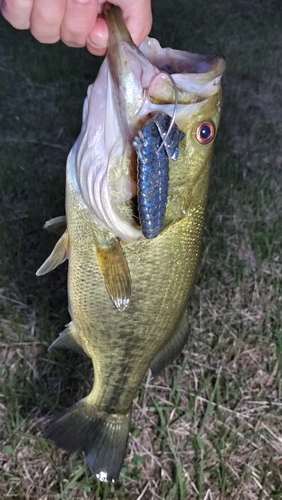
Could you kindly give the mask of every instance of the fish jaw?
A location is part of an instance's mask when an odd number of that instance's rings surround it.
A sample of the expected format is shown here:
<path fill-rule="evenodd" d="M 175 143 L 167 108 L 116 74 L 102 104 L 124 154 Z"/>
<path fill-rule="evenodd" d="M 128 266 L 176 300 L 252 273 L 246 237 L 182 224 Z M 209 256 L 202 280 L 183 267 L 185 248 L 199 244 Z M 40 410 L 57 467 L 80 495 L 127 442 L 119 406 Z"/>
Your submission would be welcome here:
<path fill-rule="evenodd" d="M 220 80 L 225 64 L 222 58 L 215 56 L 202 56 L 172 49 L 162 49 L 157 41 L 149 38 L 141 45 L 140 50 L 134 44 L 123 22 L 121 12 L 117 7 L 111 6 L 107 11 L 106 18 L 109 28 L 109 51 L 96 80 L 89 88 L 83 111 L 83 122 L 81 132 L 69 156 L 70 181 L 77 184 L 82 200 L 90 211 L 98 224 L 125 242 L 129 242 L 144 238 L 136 213 L 137 173 L 137 160 L 133 145 L 134 137 L 150 117 L 160 112 L 172 116 L 175 105 L 174 89 L 171 80 L 163 71 L 169 71 L 178 88 L 179 102 L 176 112 L 176 124 L 185 134 L 191 119 L 201 108 L 209 98 L 217 93 L 220 88 Z M 182 181 L 185 185 L 185 169 Z"/>

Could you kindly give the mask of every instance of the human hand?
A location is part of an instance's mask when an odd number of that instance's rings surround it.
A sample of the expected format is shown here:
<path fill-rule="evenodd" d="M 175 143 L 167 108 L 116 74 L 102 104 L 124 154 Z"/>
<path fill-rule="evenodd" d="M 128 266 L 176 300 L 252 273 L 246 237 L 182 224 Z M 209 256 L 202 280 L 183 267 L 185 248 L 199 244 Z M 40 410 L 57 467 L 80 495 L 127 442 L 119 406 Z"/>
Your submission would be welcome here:
<path fill-rule="evenodd" d="M 107 49 L 108 37 L 108 29 L 103 14 L 107 2 L 103 0 L 0 0 L 1 12 L 8 22 L 18 29 L 29 29 L 35 38 L 43 43 L 54 43 L 61 39 L 67 45 L 73 47 L 82 47 L 86 45 L 91 54 L 104 55 Z M 111 3 L 119 6 L 123 12 L 125 22 L 136 45 L 140 45 L 151 29 L 152 17 L 150 0 L 111 0 Z"/>

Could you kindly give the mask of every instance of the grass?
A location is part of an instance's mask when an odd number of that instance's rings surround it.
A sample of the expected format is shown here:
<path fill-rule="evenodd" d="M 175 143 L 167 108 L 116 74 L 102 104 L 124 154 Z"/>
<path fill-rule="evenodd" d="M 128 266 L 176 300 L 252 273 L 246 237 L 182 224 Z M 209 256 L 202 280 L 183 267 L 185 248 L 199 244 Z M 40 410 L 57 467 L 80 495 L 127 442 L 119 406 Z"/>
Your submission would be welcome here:
<path fill-rule="evenodd" d="M 67 322 L 66 267 L 39 279 L 33 275 L 53 247 L 54 240 L 41 229 L 46 220 L 64 212 L 65 159 L 80 129 L 82 104 L 88 84 L 94 80 L 100 61 L 81 50 L 70 49 L 61 45 L 41 46 L 26 32 L 18 32 L 0 19 L 0 291 L 0 371 L 1 469 L 0 498 L 53 500 L 86 499 L 245 500 L 282 499 L 282 386 L 281 382 L 282 352 L 281 306 L 282 298 L 282 192 L 281 155 L 282 115 L 281 80 L 282 14 L 279 0 L 188 2 L 181 0 L 176 4 L 154 0 L 154 34 L 162 44 L 197 52 L 226 54 L 229 67 L 224 78 L 224 106 L 220 132 L 217 139 L 200 273 L 189 308 L 191 333 L 183 354 L 156 379 L 147 378 L 135 402 L 130 442 L 119 485 L 115 487 L 98 483 L 85 467 L 82 457 L 61 452 L 44 439 L 43 434 L 48 418 L 86 394 L 91 386 L 90 367 L 78 356 L 64 352 L 47 353 L 47 347 Z"/>

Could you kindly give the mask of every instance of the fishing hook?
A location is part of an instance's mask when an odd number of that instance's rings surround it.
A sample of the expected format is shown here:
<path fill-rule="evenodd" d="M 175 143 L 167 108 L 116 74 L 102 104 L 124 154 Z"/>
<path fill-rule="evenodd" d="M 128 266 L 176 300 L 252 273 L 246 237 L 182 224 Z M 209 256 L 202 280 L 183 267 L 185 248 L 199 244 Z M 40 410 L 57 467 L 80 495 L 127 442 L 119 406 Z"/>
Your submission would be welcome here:
<path fill-rule="evenodd" d="M 173 86 L 175 95 L 175 102 L 174 109 L 170 124 L 168 129 L 166 133 L 164 138 L 163 138 L 162 142 L 157 151 L 158 154 L 159 152 L 163 146 L 169 135 L 175 122 L 176 114 L 178 103 L 178 90 L 175 81 L 170 74 L 164 71 L 161 72 L 165 74 L 169 77 L 169 78 Z"/>

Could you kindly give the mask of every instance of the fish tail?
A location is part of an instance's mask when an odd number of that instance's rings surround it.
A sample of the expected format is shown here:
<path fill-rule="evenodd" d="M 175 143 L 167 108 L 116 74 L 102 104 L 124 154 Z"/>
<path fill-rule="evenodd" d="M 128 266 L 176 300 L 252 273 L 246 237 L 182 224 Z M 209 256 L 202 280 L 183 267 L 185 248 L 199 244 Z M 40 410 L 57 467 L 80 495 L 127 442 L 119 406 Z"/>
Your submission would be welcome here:
<path fill-rule="evenodd" d="M 131 410 L 124 414 L 110 414 L 98 411 L 96 407 L 88 402 L 86 398 L 72 407 L 52 424 L 47 431 L 47 438 L 51 439 L 58 446 L 70 452 L 81 451 L 85 453 L 86 462 L 93 473 L 100 480 L 104 482 L 116 482 L 118 478 L 123 461 L 127 443 L 131 419 Z"/>

